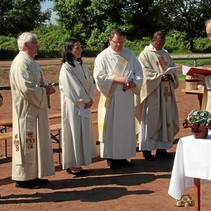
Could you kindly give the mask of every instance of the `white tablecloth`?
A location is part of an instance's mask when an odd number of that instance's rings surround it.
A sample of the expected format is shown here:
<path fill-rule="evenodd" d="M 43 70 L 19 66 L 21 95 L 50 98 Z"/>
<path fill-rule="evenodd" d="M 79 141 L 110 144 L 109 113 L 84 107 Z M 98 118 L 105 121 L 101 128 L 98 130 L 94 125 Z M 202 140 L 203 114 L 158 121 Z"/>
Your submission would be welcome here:
<path fill-rule="evenodd" d="M 192 135 L 180 139 L 177 146 L 174 163 L 171 178 L 168 192 L 170 196 L 176 199 L 180 199 L 184 192 L 185 188 L 189 187 L 193 187 L 194 181 L 193 183 L 193 178 L 203 179 L 203 182 L 206 182 L 211 179 L 211 135 L 210 132 L 207 139 L 195 139 Z"/>

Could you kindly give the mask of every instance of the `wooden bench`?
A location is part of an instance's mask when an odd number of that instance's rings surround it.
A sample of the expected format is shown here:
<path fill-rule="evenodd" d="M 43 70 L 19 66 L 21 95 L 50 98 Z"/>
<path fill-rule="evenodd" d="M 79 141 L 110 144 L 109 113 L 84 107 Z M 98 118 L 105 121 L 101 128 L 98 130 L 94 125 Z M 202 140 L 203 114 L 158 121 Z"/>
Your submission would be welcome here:
<path fill-rule="evenodd" d="M 4 140 L 5 142 L 5 157 L 7 157 L 7 140 L 12 138 L 12 132 L 8 132 L 7 129 L 11 127 L 12 127 L 12 119 L 10 118 L 6 119 L 1 119 L 0 122 L 0 126 L 2 126 L 2 128 L 0 130 L 0 140 Z M 59 157 L 59 165 L 61 162 L 61 141 L 60 143 L 61 137 L 61 124 L 52 124 L 54 125 L 50 125 L 51 137 L 53 140 L 57 142 L 59 146 L 58 145 Z M 49 114 L 49 120 L 59 118 L 61 118 L 61 113 L 52 113 L 54 114 Z M 95 109 L 91 109 L 91 113 L 96 113 L 98 112 L 97 108 Z M 97 124 L 97 120 L 91 122 L 94 124 Z M 55 134 L 51 132 L 55 132 L 56 130 L 56 133 Z"/>
<path fill-rule="evenodd" d="M 48 116 L 50 121 L 51 118 L 52 119 L 61 118 L 61 113 L 52 113 L 54 114 L 49 114 Z"/>
<path fill-rule="evenodd" d="M 7 124 L 6 123 L 8 123 L 8 121 L 4 121 L 6 122 L 5 124 L 6 126 L 4 126 L 4 127 L 0 129 L 0 140 L 4 140 L 4 145 L 5 153 L 5 157 L 7 157 L 7 139 L 10 139 L 12 136 L 12 132 L 8 132 L 7 129 L 7 128 L 11 126 L 7 126 L 10 124 Z"/>
<path fill-rule="evenodd" d="M 203 96 L 204 90 L 194 90 L 186 89 L 182 89 L 181 91 L 186 93 L 187 94 L 193 94 L 198 96 L 199 105 L 200 109 L 203 109 L 207 106 L 203 105 Z"/>
<path fill-rule="evenodd" d="M 2 132 L 3 133 L 7 133 L 7 129 L 11 127 L 12 127 L 12 118 L 7 118 L 9 119 L 1 119 L 0 121 L 0 125 L 2 128 L 0 129 L 0 133 L 1 136 L 0 137 L 2 141 L 2 138 L 1 137 L 8 137 L 9 135 L 9 138 L 6 138 L 4 139 L 5 143 L 5 155 L 7 158 L 7 139 L 9 139 L 13 136 L 10 137 L 9 133 L 4 135 L 1 135 Z M 61 113 L 56 113 L 52 114 L 49 114 L 49 120 L 52 119 L 61 118 Z"/>
<path fill-rule="evenodd" d="M 53 124 L 55 125 L 50 125 L 50 131 L 51 139 L 55 140 L 58 143 L 59 147 L 58 145 L 59 161 L 59 165 L 61 162 L 61 147 L 60 143 L 61 137 L 61 124 Z M 0 140 L 5 140 L 12 139 L 12 132 L 10 131 L 8 132 L 0 133 Z M 5 142 L 5 157 L 7 157 L 7 142 Z M 56 131 L 55 135 L 53 132 L 55 132 Z"/>
<path fill-rule="evenodd" d="M 7 118 L 9 119 L 1 119 L 0 122 L 0 126 L 4 127 L 1 129 L 0 130 L 2 130 L 6 127 L 12 127 L 12 118 Z M 52 119 L 61 118 L 61 113 L 56 113 L 52 114 L 49 114 L 49 120 Z"/>

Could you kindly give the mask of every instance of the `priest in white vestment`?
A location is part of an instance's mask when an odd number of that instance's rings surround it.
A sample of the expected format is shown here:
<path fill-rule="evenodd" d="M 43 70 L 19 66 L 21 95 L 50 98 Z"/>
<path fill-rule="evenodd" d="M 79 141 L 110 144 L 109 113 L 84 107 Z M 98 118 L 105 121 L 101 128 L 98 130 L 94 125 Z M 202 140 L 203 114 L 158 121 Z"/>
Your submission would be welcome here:
<path fill-rule="evenodd" d="M 81 51 L 82 53 L 81 43 L 76 39 L 68 39 L 65 43 L 62 52 L 63 63 L 60 71 L 59 82 L 61 100 L 62 122 L 62 161 L 63 169 L 66 169 L 67 173 L 77 175 L 81 175 L 87 173 L 87 170 L 81 168 L 83 165 L 87 165 L 92 162 L 92 158 L 97 156 L 96 146 L 96 142 L 94 136 L 90 109 L 93 104 L 93 80 L 87 67 L 81 59 Z"/>
<path fill-rule="evenodd" d="M 178 133 L 179 129 L 179 120 L 177 104 L 175 96 L 175 89 L 178 88 L 179 84 L 177 76 L 176 71 L 172 73 L 168 74 L 164 74 L 168 67 L 174 67 L 175 65 L 172 59 L 167 51 L 163 47 L 165 43 L 165 36 L 163 32 L 159 31 L 154 33 L 153 38 L 150 45 L 145 47 L 145 48 L 140 54 L 138 58 L 142 66 L 144 78 L 144 80 L 140 95 L 140 102 L 142 106 L 140 129 L 139 140 L 139 149 L 143 152 L 145 159 L 152 161 L 156 159 L 151 153 L 151 151 L 157 149 L 156 153 L 156 157 L 170 157 L 166 150 L 173 146 L 174 136 Z"/>
<path fill-rule="evenodd" d="M 54 88 L 47 83 L 38 64 L 34 59 L 38 51 L 37 36 L 34 34 L 27 32 L 22 33 L 17 40 L 20 51 L 13 61 L 10 70 L 10 80 L 12 95 L 13 123 L 12 152 L 12 179 L 16 181 L 16 187 L 25 188 L 37 188 L 47 183 L 48 179 L 40 179 L 46 176 L 54 175 L 55 173 L 49 126 L 48 117 L 48 109 L 47 96 L 55 92 Z"/>
<path fill-rule="evenodd" d="M 97 88 L 101 94 L 98 109 L 98 127 L 100 146 L 100 156 L 107 159 L 107 163 L 110 168 L 119 168 L 123 166 L 132 166 L 132 163 L 126 159 L 133 157 L 136 153 L 136 144 L 135 121 L 134 94 L 139 94 L 142 82 L 142 73 L 141 66 L 134 53 L 124 47 L 124 36 L 121 30 L 115 29 L 110 33 L 109 42 L 110 46 L 100 53 L 96 58 L 94 66 L 94 77 Z"/>

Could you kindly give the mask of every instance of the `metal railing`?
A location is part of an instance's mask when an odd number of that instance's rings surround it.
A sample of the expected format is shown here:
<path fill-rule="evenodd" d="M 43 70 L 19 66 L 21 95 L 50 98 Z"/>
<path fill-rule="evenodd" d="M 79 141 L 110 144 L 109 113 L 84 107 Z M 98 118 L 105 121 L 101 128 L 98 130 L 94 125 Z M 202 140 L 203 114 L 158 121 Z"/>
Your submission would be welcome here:
<path fill-rule="evenodd" d="M 206 59 L 210 59 L 211 61 L 211 56 L 201 56 L 193 57 L 195 56 L 191 57 L 183 56 L 185 57 L 178 56 L 180 57 L 174 56 L 172 56 L 172 58 L 174 61 L 183 60 L 193 60 L 193 66 L 196 67 L 197 65 L 197 60 L 201 59 L 199 60 Z"/>

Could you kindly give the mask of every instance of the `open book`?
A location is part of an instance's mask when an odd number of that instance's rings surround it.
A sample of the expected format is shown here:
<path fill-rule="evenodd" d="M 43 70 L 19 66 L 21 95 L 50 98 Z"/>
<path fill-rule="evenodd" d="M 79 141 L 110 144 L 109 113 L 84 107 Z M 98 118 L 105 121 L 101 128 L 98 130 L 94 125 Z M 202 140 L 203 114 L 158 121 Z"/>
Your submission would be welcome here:
<path fill-rule="evenodd" d="M 191 67 L 189 71 L 188 71 L 186 75 L 190 75 L 199 74 L 206 76 L 211 75 L 211 69 L 198 67 Z"/>
<path fill-rule="evenodd" d="M 176 67 L 168 67 L 168 69 L 163 73 L 166 74 L 171 74 L 175 72 L 177 70 L 178 66 L 174 66 Z"/>

